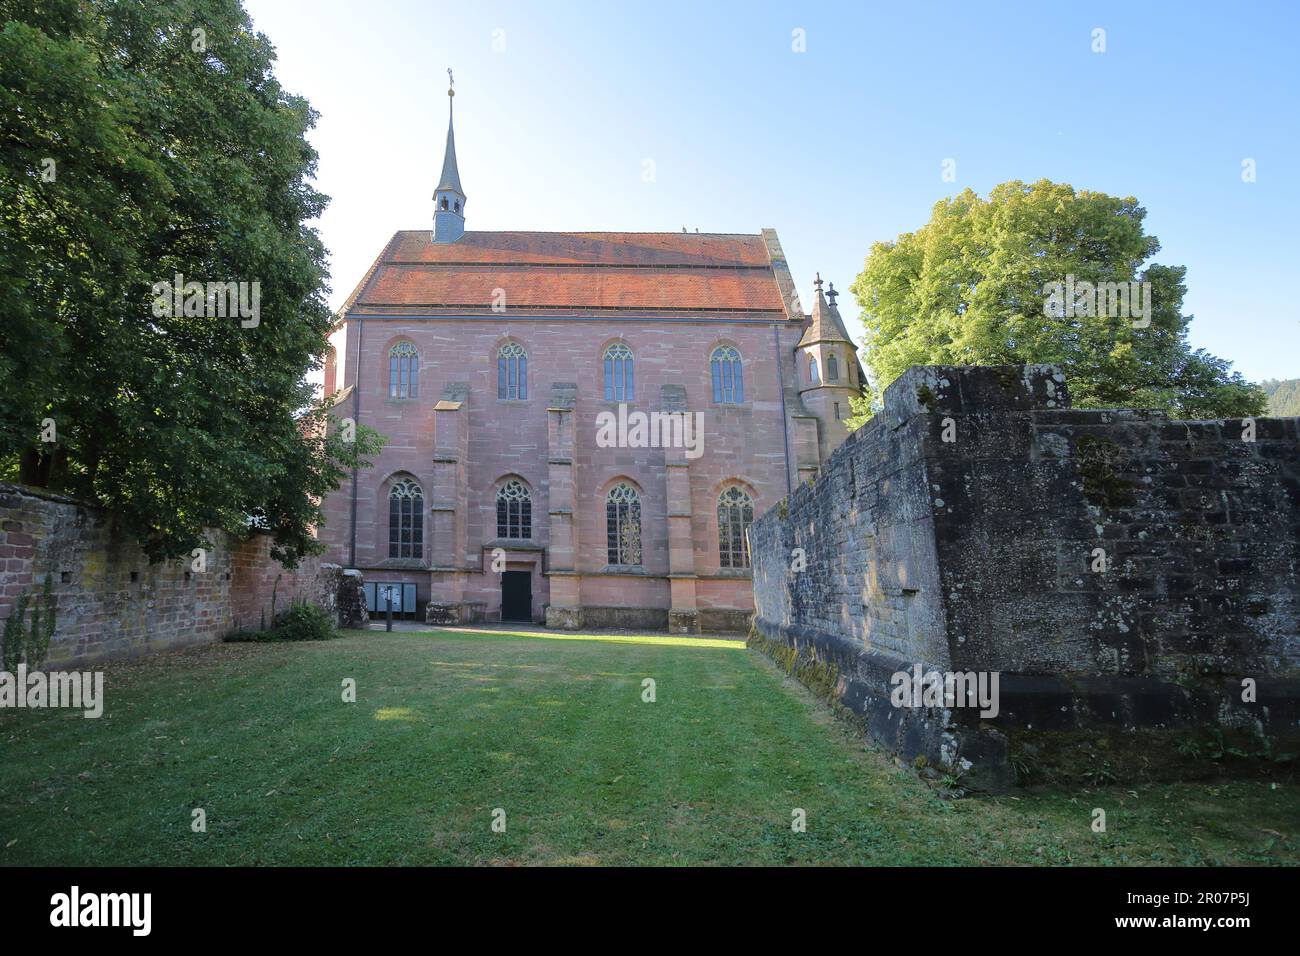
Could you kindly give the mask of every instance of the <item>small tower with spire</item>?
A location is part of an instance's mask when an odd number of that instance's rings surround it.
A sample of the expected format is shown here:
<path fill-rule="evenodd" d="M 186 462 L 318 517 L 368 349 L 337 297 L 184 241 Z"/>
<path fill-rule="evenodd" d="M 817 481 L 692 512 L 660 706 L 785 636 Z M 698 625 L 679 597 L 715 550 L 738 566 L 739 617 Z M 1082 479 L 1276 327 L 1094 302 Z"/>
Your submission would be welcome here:
<path fill-rule="evenodd" d="M 861 386 L 855 347 L 846 331 L 835 303 L 838 294 L 831 282 L 828 292 L 824 293 L 819 273 L 815 280 L 815 298 L 810 322 L 796 348 L 800 395 L 804 405 L 820 420 L 819 441 L 822 462 L 848 436 L 845 420 L 851 416 L 850 397 L 859 394 Z"/>
<path fill-rule="evenodd" d="M 454 140 L 454 80 L 451 69 L 448 69 L 449 83 L 449 120 L 444 161 L 440 178 L 434 194 L 435 209 L 434 216 L 433 241 L 437 243 L 452 243 L 460 239 L 464 232 L 464 213 L 466 198 L 460 183 Z"/>

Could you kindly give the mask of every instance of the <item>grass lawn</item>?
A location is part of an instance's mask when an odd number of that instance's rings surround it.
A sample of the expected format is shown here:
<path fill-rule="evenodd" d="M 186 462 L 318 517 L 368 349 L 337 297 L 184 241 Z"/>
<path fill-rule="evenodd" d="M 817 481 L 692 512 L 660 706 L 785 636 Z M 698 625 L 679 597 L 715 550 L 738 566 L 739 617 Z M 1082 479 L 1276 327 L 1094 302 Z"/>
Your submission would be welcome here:
<path fill-rule="evenodd" d="M 366 633 L 320 644 L 216 645 L 107 667 L 105 715 L 96 721 L 68 711 L 0 711 L 0 864 L 978 864 L 1295 863 L 1300 861 L 1300 786 L 1260 781 L 1097 789 L 946 801 L 853 736 L 800 687 L 740 643 L 683 639 L 442 632 Z M 1107 810 L 1107 833 L 1090 831 L 1093 807 Z M 191 832 L 192 809 L 206 809 L 207 832 Z M 357 703 L 342 702 L 343 679 L 356 679 Z M 792 832 L 793 809 L 806 810 L 807 832 Z M 642 680 L 655 680 L 656 702 L 642 702 Z M 505 809 L 506 832 L 491 830 L 494 808 Z"/>

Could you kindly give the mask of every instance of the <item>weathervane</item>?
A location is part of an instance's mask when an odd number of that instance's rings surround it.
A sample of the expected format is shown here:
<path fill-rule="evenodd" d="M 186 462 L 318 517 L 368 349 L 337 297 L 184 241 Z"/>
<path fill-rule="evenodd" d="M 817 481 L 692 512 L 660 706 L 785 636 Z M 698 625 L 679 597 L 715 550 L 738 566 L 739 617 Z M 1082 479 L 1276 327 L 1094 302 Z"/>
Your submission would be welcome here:
<path fill-rule="evenodd" d="M 449 97 L 454 97 L 454 79 L 452 69 L 448 67 L 447 71 L 449 78 L 449 88 L 448 93 Z"/>

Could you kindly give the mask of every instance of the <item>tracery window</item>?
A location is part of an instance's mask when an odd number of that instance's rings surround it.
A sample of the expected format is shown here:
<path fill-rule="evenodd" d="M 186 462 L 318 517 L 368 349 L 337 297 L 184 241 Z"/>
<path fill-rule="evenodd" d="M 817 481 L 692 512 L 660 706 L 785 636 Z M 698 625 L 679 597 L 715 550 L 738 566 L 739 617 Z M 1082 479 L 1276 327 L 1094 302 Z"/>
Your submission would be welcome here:
<path fill-rule="evenodd" d="M 606 349 L 604 355 L 604 380 L 605 400 L 610 401 L 631 401 L 633 396 L 633 352 L 624 344 L 618 343 Z"/>
<path fill-rule="evenodd" d="M 724 568 L 749 568 L 750 559 L 746 532 L 753 521 L 754 513 L 752 497 L 742 489 L 734 486 L 722 492 L 718 499 L 718 519 L 720 566 Z"/>
<path fill-rule="evenodd" d="M 739 404 L 744 402 L 742 364 L 739 352 L 731 346 L 719 346 L 712 352 L 710 361 L 713 396 L 713 402 L 721 404 Z"/>
<path fill-rule="evenodd" d="M 390 398 L 399 399 L 413 399 L 418 397 L 419 354 L 415 346 L 410 341 L 403 341 L 394 345 L 390 350 L 390 373 L 389 390 Z"/>
<path fill-rule="evenodd" d="M 608 563 L 612 565 L 638 566 L 642 564 L 640 505 L 639 493 L 626 482 L 621 482 L 609 491 L 606 498 Z"/>
<path fill-rule="evenodd" d="M 531 519 L 532 515 L 532 504 L 531 493 L 523 483 L 516 479 L 510 479 L 499 489 L 496 496 L 497 518 L 497 538 L 528 539 L 532 537 Z"/>
<path fill-rule="evenodd" d="M 393 484 L 389 493 L 389 557 L 422 559 L 423 555 L 423 495 L 420 487 L 413 479 L 401 479 Z"/>
<path fill-rule="evenodd" d="M 527 352 L 519 343 L 509 342 L 498 349 L 498 399 L 523 400 L 527 398 Z"/>

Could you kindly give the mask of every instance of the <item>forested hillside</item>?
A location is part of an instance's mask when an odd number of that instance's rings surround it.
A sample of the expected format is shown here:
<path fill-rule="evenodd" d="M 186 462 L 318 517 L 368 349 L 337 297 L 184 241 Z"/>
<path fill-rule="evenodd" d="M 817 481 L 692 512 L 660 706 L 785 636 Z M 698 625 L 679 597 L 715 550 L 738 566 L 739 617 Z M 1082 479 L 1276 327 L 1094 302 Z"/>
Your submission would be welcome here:
<path fill-rule="evenodd" d="M 1276 417 L 1300 416 L 1300 379 L 1287 379 L 1285 380 L 1269 380 L 1259 383 L 1259 387 L 1268 395 L 1268 415 Z"/>

